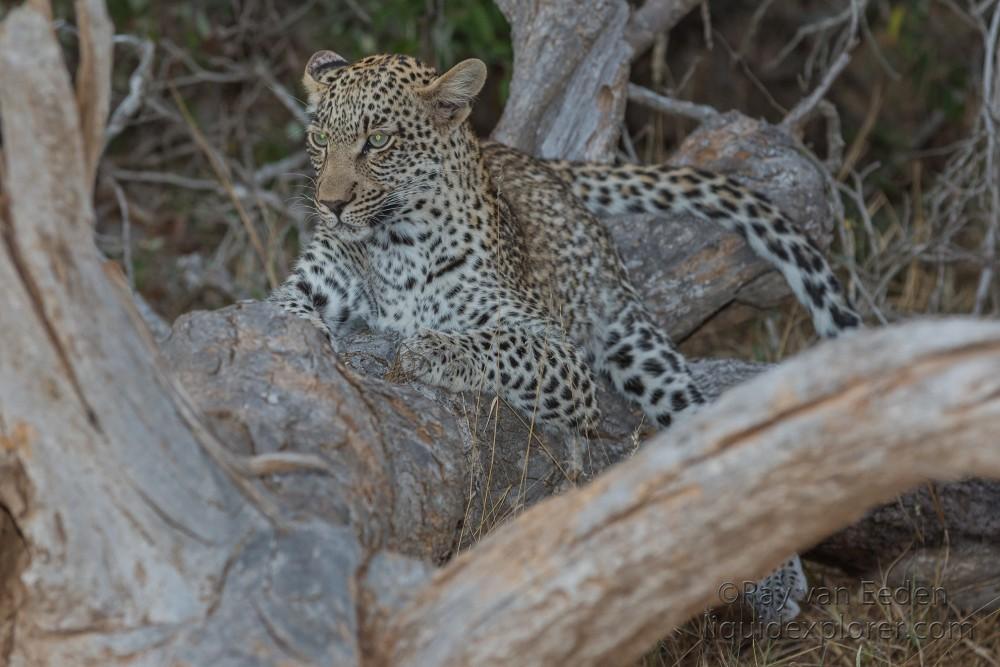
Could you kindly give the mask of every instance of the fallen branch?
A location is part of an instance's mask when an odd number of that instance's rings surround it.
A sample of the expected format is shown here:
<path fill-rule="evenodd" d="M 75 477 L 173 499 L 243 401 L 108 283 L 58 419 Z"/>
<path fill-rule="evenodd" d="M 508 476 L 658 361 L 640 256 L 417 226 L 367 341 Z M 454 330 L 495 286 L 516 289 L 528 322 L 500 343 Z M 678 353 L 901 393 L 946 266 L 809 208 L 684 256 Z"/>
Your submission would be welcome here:
<path fill-rule="evenodd" d="M 1000 476 L 1000 449 L 993 444 L 1000 425 L 1000 324 L 957 319 L 869 331 L 821 346 L 734 390 L 658 438 L 633 457 L 587 486 L 537 505 L 438 572 L 380 632 L 382 665 L 628 664 L 671 629 L 718 600 L 719 585 L 757 580 L 786 554 L 806 548 L 859 517 L 864 510 L 928 478 L 947 479 L 975 473 Z"/>

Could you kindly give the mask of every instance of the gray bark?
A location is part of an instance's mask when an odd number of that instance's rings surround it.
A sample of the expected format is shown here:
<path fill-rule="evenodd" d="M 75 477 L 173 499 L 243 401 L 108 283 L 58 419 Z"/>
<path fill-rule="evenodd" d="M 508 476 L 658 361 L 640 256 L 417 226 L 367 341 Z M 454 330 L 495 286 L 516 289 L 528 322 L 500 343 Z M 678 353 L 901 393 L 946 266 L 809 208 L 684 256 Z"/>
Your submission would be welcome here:
<path fill-rule="evenodd" d="M 110 110 L 114 28 L 103 0 L 75 0 L 75 9 L 79 26 L 80 62 L 77 74 L 77 102 L 79 109 L 84 148 L 84 157 L 88 181 L 92 189 L 100 158 L 105 145 L 105 127 Z"/>
<path fill-rule="evenodd" d="M 868 581 L 886 581 L 888 586 L 906 587 L 913 583 L 924 586 L 940 586 L 944 591 L 950 604 L 967 611 L 1000 610 L 1000 481 L 980 479 L 968 479 L 949 483 L 929 483 L 867 513 L 864 518 L 821 543 L 807 554 L 811 558 L 835 565 Z M 982 446 L 995 448 L 1000 446 L 1000 436 L 993 432 L 984 438 Z"/>
<path fill-rule="evenodd" d="M 553 2 L 537 2 L 530 0 L 498 0 L 498 4 L 510 23 L 514 49 L 514 71 L 510 85 L 510 96 L 492 137 L 498 141 L 542 157 L 598 161 L 608 161 L 617 142 L 625 105 L 630 51 L 623 39 L 629 12 L 625 0 L 596 0 L 588 3 L 584 12 L 577 0 L 557 0 Z"/>

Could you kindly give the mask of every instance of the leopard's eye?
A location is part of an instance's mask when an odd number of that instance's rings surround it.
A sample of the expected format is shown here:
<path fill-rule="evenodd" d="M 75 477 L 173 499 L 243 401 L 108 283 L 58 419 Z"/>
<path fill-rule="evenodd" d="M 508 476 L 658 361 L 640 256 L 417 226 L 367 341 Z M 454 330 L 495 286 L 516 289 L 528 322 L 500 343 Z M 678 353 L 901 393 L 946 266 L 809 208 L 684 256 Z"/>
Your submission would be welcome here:
<path fill-rule="evenodd" d="M 385 147 L 388 143 L 390 139 L 390 135 L 387 132 L 377 131 L 368 136 L 367 143 L 370 148 L 377 149 Z"/>
<path fill-rule="evenodd" d="M 324 132 L 318 131 L 312 133 L 312 137 L 315 144 L 322 147 L 327 145 L 329 141 L 329 135 Z"/>

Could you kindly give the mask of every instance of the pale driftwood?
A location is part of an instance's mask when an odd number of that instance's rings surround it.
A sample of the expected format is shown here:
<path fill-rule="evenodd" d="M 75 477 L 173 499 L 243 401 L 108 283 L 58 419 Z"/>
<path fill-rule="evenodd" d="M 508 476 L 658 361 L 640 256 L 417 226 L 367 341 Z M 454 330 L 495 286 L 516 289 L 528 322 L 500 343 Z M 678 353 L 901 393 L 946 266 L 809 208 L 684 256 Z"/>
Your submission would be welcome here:
<path fill-rule="evenodd" d="M 5 164 L 0 216 L 2 228 L 0 325 L 5 335 L 0 364 L 0 501 L 5 509 L 2 596 L 6 611 L 3 661 L 18 665 L 197 664 L 233 665 L 358 664 L 360 653 L 353 572 L 363 564 L 360 537 L 344 524 L 307 517 L 295 521 L 278 501 L 269 502 L 279 519 L 270 523 L 240 489 L 266 499 L 261 490 L 233 477 L 219 461 L 212 438 L 157 363 L 156 349 L 140 326 L 121 281 L 105 270 L 92 240 L 91 209 L 79 120 L 69 80 L 47 19 L 28 5 L 8 13 L 0 40 L 0 98 Z"/>
<path fill-rule="evenodd" d="M 972 473 L 1000 475 L 1000 449 L 994 442 L 1000 426 L 1000 324 L 955 320 L 867 332 L 824 345 L 728 393 L 586 487 L 540 503 L 441 570 L 384 628 L 383 665 L 626 664 L 671 628 L 714 601 L 721 582 L 755 580 L 789 552 L 805 548 L 857 518 L 868 507 L 929 477 L 946 478 Z"/>
<path fill-rule="evenodd" d="M 315 475 L 274 479 L 273 485 L 292 504 L 321 514 L 345 501 L 357 507 L 351 514 L 366 518 L 366 532 L 397 551 L 437 563 L 459 546 L 473 546 L 493 528 L 554 493 L 582 483 L 629 456 L 649 433 L 638 413 L 605 387 L 600 392 L 602 437 L 589 441 L 578 480 L 568 480 L 569 443 L 548 433 L 529 435 L 526 423 L 504 405 L 494 406 L 490 396 L 453 396 L 424 387 L 387 384 L 378 380 L 391 371 L 397 340 L 367 333 L 345 341 L 344 363 L 363 377 L 347 383 L 329 356 L 320 337 L 265 303 L 244 303 L 218 311 L 192 313 L 179 319 L 163 348 L 168 361 L 213 428 L 232 448 L 245 453 L 274 453 L 294 442 L 297 451 L 319 453 L 336 462 L 338 488 L 353 488 L 359 479 L 396 480 L 374 489 L 370 501 L 332 489 L 328 479 Z M 864 519 L 824 541 L 805 555 L 870 579 L 907 580 L 946 587 L 950 602 L 965 610 L 978 609 L 998 596 L 1000 552 L 1000 481 L 968 480 L 922 487 L 869 512 Z M 768 369 L 769 365 L 727 360 L 696 360 L 691 368 L 710 399 Z M 378 443 L 379 456 L 359 457 L 337 444 L 360 439 L 344 437 L 345 424 L 329 415 L 347 410 L 358 415 L 375 409 L 362 443 Z M 430 460 L 442 475 L 434 476 L 433 492 L 413 487 L 415 480 L 427 478 L 428 472 L 412 464 Z M 361 404 L 356 387 L 370 398 Z M 419 513 L 399 512 L 419 507 Z"/>
<path fill-rule="evenodd" d="M 212 572 L 220 572 L 228 556 L 211 543 L 238 539 L 253 515 L 238 510 L 243 501 L 203 453 L 153 362 L 155 349 L 134 328 L 121 295 L 111 289 L 93 244 L 86 164 L 77 110 L 58 46 L 44 17 L 28 8 L 13 10 L 5 21 L 0 50 L 0 101 L 7 162 L 5 166 L 4 255 L 0 267 L 4 303 L 0 313 L 5 349 L 0 362 L 0 418 L 5 446 L 2 497 L 27 544 L 30 560 L 20 578 L 15 656 L 29 664 L 71 664 L 77 649 L 105 629 L 180 623 L 208 605 Z M 187 517 L 185 502 L 202 509 Z M 116 382 L 128 387 L 127 394 L 118 393 Z"/>
<path fill-rule="evenodd" d="M 514 71 L 510 85 L 510 96 L 492 137 L 498 141 L 542 157 L 597 161 L 610 159 L 617 142 L 624 106 L 630 52 L 623 38 L 629 10 L 627 3 L 617 0 L 597 0 L 588 3 L 584 12 L 577 0 L 557 0 L 553 2 L 535 2 L 531 0 L 499 0 L 498 4 L 510 23 L 514 49 Z"/>

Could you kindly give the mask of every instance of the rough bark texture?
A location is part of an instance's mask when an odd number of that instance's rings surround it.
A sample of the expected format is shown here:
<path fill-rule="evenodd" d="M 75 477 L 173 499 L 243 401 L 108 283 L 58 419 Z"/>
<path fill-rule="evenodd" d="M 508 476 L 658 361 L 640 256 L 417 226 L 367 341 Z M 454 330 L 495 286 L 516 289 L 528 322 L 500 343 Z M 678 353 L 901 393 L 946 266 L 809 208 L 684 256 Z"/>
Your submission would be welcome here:
<path fill-rule="evenodd" d="M 617 142 L 625 103 L 630 51 L 624 41 L 624 32 L 629 13 L 625 0 L 593 0 L 583 12 L 577 0 L 541 2 L 534 0 L 499 0 L 498 4 L 510 23 L 514 49 L 514 71 L 510 85 L 510 95 L 501 118 L 493 133 L 493 139 L 541 157 L 599 161 L 608 161 Z"/>
<path fill-rule="evenodd" d="M 267 479 L 267 487 L 297 516 L 357 526 L 370 549 L 383 546 L 436 563 L 452 552 L 455 531 L 466 507 L 467 457 L 471 436 L 466 422 L 449 409 L 447 402 L 422 393 L 420 388 L 403 386 L 346 371 L 322 338 L 270 304 L 246 303 L 213 312 L 195 312 L 178 319 L 162 350 L 174 373 L 221 440 L 240 455 L 258 455 L 292 451 L 318 454 L 331 462 L 331 473 L 280 475 Z"/>

